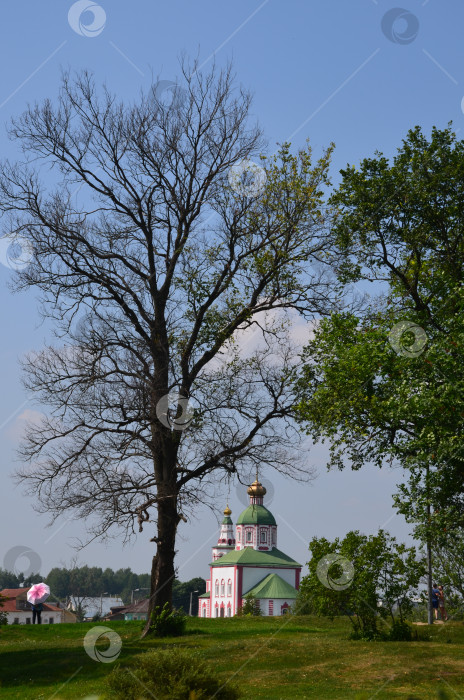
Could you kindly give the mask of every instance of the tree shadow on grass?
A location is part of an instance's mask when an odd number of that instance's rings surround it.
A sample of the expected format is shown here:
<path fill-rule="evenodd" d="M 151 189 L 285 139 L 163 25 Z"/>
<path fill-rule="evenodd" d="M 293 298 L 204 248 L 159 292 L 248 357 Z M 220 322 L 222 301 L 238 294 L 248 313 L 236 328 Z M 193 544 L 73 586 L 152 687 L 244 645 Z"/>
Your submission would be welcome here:
<path fill-rule="evenodd" d="M 87 654 L 83 647 L 79 649 L 73 648 L 52 648 L 48 647 L 44 649 L 28 649 L 9 651 L 3 651 L 0 655 L 0 697 L 2 689 L 26 686 L 30 688 L 37 686 L 51 686 L 56 687 L 67 682 L 75 675 L 71 682 L 75 679 L 80 682 L 84 679 L 88 681 L 101 680 L 113 669 L 115 663 L 104 663 L 93 660 Z M 118 659 L 126 663 L 144 651 L 140 647 L 125 645 Z M 98 650 L 103 651 L 109 646 L 104 644 L 98 644 Z"/>

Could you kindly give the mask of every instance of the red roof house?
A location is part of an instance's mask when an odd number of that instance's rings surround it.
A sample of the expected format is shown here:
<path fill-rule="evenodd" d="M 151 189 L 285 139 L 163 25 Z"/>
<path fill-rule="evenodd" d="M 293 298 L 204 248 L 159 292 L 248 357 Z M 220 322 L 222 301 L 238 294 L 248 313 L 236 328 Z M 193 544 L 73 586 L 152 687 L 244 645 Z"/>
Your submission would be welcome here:
<path fill-rule="evenodd" d="M 3 605 L 0 608 L 0 612 L 4 612 L 7 614 L 8 624 L 32 624 L 32 609 L 30 604 L 27 600 L 27 593 L 29 587 L 13 589 L 4 589 L 0 591 L 0 595 L 7 599 L 3 601 Z M 42 623 L 49 624 L 60 623 L 64 621 L 63 610 L 55 605 L 44 603 L 42 613 Z"/>

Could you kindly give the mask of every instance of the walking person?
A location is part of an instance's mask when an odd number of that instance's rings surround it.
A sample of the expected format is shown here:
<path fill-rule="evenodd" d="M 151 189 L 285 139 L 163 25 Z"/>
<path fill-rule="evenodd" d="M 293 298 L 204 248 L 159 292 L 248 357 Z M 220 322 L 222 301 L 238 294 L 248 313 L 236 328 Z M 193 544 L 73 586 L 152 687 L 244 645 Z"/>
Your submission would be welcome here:
<path fill-rule="evenodd" d="M 37 603 L 39 604 L 31 604 L 32 610 L 32 620 L 33 624 L 36 624 L 36 618 L 37 620 L 37 624 L 41 624 L 41 616 L 43 608 L 43 604 L 41 603 Z"/>
<path fill-rule="evenodd" d="M 440 614 L 441 618 L 443 621 L 447 621 L 448 619 L 447 613 L 445 607 L 445 603 L 443 587 L 444 586 L 440 585 L 438 586 L 439 592 L 439 597 L 438 601 Z"/>
<path fill-rule="evenodd" d="M 432 590 L 432 605 L 434 612 L 435 620 L 438 620 L 438 612 L 439 602 L 440 592 L 438 587 L 436 583 L 433 583 Z"/>

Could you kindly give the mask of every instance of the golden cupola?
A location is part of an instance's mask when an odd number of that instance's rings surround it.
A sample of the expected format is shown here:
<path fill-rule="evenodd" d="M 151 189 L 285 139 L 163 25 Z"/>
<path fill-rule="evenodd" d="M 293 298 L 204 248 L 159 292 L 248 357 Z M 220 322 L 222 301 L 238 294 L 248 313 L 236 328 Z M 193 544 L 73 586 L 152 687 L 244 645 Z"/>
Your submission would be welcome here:
<path fill-rule="evenodd" d="M 255 497 L 262 498 L 266 493 L 266 488 L 256 479 L 249 487 L 247 490 L 248 495 L 251 497 Z"/>

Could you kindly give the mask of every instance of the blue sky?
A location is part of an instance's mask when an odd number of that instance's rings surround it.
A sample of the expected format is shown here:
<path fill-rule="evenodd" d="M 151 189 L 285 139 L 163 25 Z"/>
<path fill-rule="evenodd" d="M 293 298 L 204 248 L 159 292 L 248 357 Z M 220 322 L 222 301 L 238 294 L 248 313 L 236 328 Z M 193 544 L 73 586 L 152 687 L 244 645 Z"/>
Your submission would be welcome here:
<path fill-rule="evenodd" d="M 17 145 L 7 140 L 5 126 L 11 116 L 20 114 L 27 104 L 56 94 L 62 68 L 88 68 L 122 98 L 131 99 L 156 76 L 169 81 L 177 78 L 179 53 L 198 54 L 206 69 L 214 58 L 219 65 L 233 58 L 238 80 L 255 93 L 253 112 L 263 127 L 270 145 L 290 139 L 296 147 L 309 138 L 317 154 L 334 140 L 333 179 L 337 183 L 339 169 L 379 150 L 391 156 L 409 129 L 418 123 L 428 132 L 433 124 L 443 128 L 451 119 L 458 134 L 463 126 L 464 69 L 462 33 L 464 8 L 459 0 L 411 0 L 398 7 L 390 0 L 269 0 L 261 2 L 238 0 L 233 3 L 174 1 L 170 2 L 103 0 L 91 11 L 78 15 L 83 4 L 54 0 L 43 3 L 23 1 L 2 6 L 0 109 L 0 153 L 13 160 L 18 154 Z M 32 511 L 32 500 L 10 481 L 15 449 L 23 420 L 34 408 L 21 386 L 18 358 L 31 349 L 40 347 L 48 334 L 47 326 L 41 326 L 34 294 L 11 295 L 6 287 L 12 271 L 0 263 L 0 373 L 0 463 L 3 487 L 0 562 L 12 547 L 23 545 L 38 553 L 44 574 L 52 567 L 69 562 L 74 553 L 69 542 L 84 531 L 81 523 L 60 521 L 48 530 L 44 529 L 47 520 Z M 309 452 L 309 462 L 320 470 L 318 480 L 304 486 L 269 473 L 275 492 L 271 507 L 279 522 L 279 547 L 303 563 L 307 561 L 307 543 L 314 534 L 334 537 L 354 528 L 370 533 L 383 525 L 403 540 L 411 528 L 391 508 L 391 495 L 401 476 L 401 471 L 366 469 L 360 472 L 325 473 L 326 450 L 320 446 Z M 197 511 L 194 519 L 180 529 L 178 564 L 180 579 L 205 574 L 217 531 L 216 518 L 208 511 Z M 81 563 L 114 567 L 129 566 L 137 572 L 148 571 L 153 547 L 144 533 L 134 544 L 123 549 L 118 539 L 106 547 L 95 543 L 78 555 Z M 234 521 L 243 507 L 232 490 L 230 498 Z M 27 558 L 16 563 L 17 568 L 28 568 Z"/>

